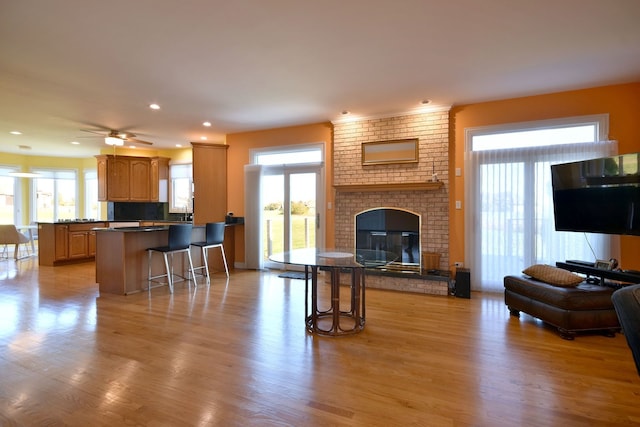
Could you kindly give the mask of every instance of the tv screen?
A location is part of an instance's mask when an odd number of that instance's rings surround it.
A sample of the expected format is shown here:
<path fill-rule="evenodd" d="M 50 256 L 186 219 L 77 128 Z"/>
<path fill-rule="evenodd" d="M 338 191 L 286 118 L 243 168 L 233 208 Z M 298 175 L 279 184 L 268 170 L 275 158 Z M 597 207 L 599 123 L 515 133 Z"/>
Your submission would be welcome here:
<path fill-rule="evenodd" d="M 619 156 L 555 165 L 551 166 L 555 223 L 556 230 L 614 234 L 623 234 L 640 235 L 640 177 L 639 172 L 640 154 L 628 154 Z"/>

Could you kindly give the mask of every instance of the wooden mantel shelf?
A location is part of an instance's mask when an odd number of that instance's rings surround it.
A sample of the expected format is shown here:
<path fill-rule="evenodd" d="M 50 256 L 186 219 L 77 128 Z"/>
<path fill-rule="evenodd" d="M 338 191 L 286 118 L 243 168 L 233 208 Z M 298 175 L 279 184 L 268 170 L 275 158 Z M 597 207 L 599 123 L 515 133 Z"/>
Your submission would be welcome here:
<path fill-rule="evenodd" d="M 386 191 L 421 191 L 434 190 L 442 188 L 444 184 L 441 180 L 436 182 L 417 182 L 403 183 L 369 184 L 334 185 L 335 190 L 339 192 L 363 192 Z"/>

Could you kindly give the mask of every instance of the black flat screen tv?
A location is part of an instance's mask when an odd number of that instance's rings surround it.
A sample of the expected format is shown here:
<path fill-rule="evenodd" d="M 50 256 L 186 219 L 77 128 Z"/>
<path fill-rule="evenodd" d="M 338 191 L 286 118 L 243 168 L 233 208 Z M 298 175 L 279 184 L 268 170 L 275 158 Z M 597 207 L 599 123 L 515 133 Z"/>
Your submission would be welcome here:
<path fill-rule="evenodd" d="M 555 165 L 551 166 L 555 227 L 557 231 L 570 231 L 613 234 L 640 235 L 640 153 L 623 155 Z"/>

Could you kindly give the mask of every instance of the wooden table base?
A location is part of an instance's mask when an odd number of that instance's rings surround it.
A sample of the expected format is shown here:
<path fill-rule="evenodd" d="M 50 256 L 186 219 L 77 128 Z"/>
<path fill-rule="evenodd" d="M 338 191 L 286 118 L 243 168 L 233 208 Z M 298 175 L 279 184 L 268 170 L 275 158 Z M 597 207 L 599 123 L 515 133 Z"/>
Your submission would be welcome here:
<path fill-rule="evenodd" d="M 363 267 L 349 266 L 321 267 L 330 274 L 330 297 L 329 301 L 319 301 L 318 290 L 318 266 L 305 266 L 305 315 L 306 327 L 309 332 L 320 335 L 331 336 L 338 336 L 354 334 L 363 330 L 365 323 L 365 276 Z M 349 305 L 346 311 L 340 308 L 340 276 L 343 269 L 349 270 L 350 276 L 350 284 L 349 288 L 350 296 Z M 328 308 L 323 307 L 323 302 Z M 309 287 L 309 278 L 311 283 Z"/>

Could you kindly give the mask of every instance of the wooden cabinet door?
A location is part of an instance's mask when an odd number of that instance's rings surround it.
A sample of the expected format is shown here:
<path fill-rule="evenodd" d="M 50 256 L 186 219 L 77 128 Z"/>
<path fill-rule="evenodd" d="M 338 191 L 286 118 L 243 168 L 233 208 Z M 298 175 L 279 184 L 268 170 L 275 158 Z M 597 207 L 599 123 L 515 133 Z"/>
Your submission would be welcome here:
<path fill-rule="evenodd" d="M 169 158 L 164 158 L 156 157 L 151 159 L 150 170 L 150 187 L 151 201 L 158 202 L 168 202 L 168 186 L 169 164 Z"/>
<path fill-rule="evenodd" d="M 193 224 L 205 224 L 209 222 L 224 221 L 227 210 L 227 152 L 228 146 L 223 144 L 209 144 L 192 142 L 193 152 L 194 212 Z"/>
<path fill-rule="evenodd" d="M 87 255 L 90 257 L 94 257 L 96 253 L 96 232 L 94 231 L 89 231 L 87 234 L 88 250 Z"/>
<path fill-rule="evenodd" d="M 98 157 L 97 162 L 97 168 L 98 190 L 98 201 L 107 201 L 108 195 L 107 191 L 108 181 L 108 161 L 106 157 Z"/>
<path fill-rule="evenodd" d="M 55 244 L 54 248 L 55 254 L 54 259 L 55 261 L 68 259 L 68 226 L 64 225 L 54 225 L 55 233 Z"/>
<path fill-rule="evenodd" d="M 122 157 L 115 157 L 110 159 L 109 157 L 107 171 L 107 185 L 108 201 L 128 201 L 130 198 L 130 162 L 128 158 Z"/>
<path fill-rule="evenodd" d="M 159 201 L 159 164 L 157 159 L 152 159 L 150 165 L 150 197 L 151 201 Z"/>
<path fill-rule="evenodd" d="M 151 201 L 151 188 L 150 184 L 151 170 L 151 163 L 149 158 L 132 158 L 130 161 L 130 195 L 129 199 L 132 201 Z"/>
<path fill-rule="evenodd" d="M 88 255 L 88 240 L 87 231 L 70 231 L 68 235 L 69 235 L 69 259 L 82 258 L 86 258 Z"/>

